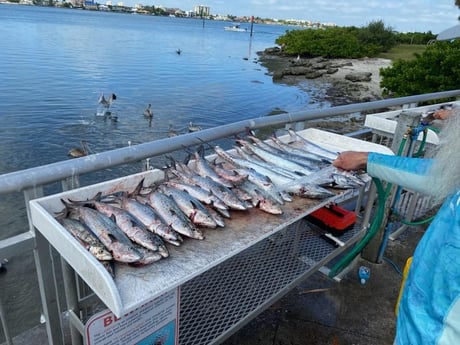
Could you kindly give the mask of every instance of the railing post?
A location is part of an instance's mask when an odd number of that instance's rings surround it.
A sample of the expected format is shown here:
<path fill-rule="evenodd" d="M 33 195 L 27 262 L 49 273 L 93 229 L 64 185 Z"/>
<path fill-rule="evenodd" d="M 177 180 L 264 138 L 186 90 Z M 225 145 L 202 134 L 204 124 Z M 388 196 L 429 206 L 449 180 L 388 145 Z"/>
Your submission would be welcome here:
<path fill-rule="evenodd" d="M 68 311 L 72 311 L 75 315 L 79 315 L 79 305 L 77 289 L 76 282 L 77 278 L 74 270 L 61 256 L 61 265 L 63 274 L 64 290 L 65 291 L 66 307 Z M 71 341 L 72 345 L 79 345 L 83 344 L 83 335 L 78 330 L 73 321 L 73 318 L 69 316 L 69 322 Z M 79 187 L 79 175 L 75 175 L 70 178 L 62 181 L 62 188 L 64 191 Z"/>
<path fill-rule="evenodd" d="M 1 293 L 0 296 L 0 318 L 3 329 L 3 331 L 7 345 L 13 345 L 13 342 L 11 336 L 10 336 L 8 327 L 6 319 L 6 314 L 3 308 L 3 303 Z M 6 270 L 2 263 L 0 261 L 0 275 L 6 271 Z"/>
<path fill-rule="evenodd" d="M 64 345 L 61 317 L 55 279 L 53 260 L 51 253 L 51 248 L 46 238 L 39 232 L 35 230 L 31 220 L 29 205 L 29 201 L 43 196 L 43 187 L 39 187 L 30 189 L 24 191 L 24 197 L 28 216 L 30 231 L 35 234 L 36 245 L 34 249 L 34 255 L 36 266 L 43 311 L 45 319 L 45 325 L 48 337 L 48 341 L 49 345 Z"/>

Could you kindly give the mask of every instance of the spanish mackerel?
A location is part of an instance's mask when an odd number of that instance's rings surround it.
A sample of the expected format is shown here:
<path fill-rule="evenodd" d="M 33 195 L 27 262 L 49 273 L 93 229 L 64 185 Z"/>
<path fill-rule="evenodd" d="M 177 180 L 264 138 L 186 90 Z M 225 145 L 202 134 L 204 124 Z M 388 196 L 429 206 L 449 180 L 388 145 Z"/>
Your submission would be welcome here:
<path fill-rule="evenodd" d="M 312 153 L 307 153 L 303 150 L 297 149 L 287 144 L 287 146 L 277 144 L 272 140 L 273 145 L 261 140 L 253 136 L 248 137 L 253 141 L 255 145 L 271 153 L 305 166 L 309 168 L 314 171 L 319 169 L 324 161 L 325 160 L 322 156 L 320 157 Z M 325 162 L 328 163 L 329 161 Z"/>
<path fill-rule="evenodd" d="M 325 148 L 318 144 L 301 136 L 293 130 L 289 128 L 288 132 L 292 140 L 290 144 L 292 146 L 296 146 L 301 148 L 306 151 L 314 153 L 320 156 L 326 157 L 328 160 L 332 161 L 337 158 L 338 153 Z"/>
<path fill-rule="evenodd" d="M 217 197 L 211 192 L 208 190 L 204 189 L 197 185 L 184 182 L 172 181 L 166 181 L 165 184 L 172 187 L 185 191 L 200 201 L 207 205 L 211 206 L 224 216 L 224 217 L 229 218 L 230 216 L 228 212 L 228 207 L 222 200 Z"/>
<path fill-rule="evenodd" d="M 305 176 L 305 174 L 299 174 L 276 164 L 276 162 L 266 161 L 261 159 L 256 156 L 251 154 L 240 148 L 235 148 L 237 155 L 241 158 L 251 163 L 261 167 L 267 169 L 276 174 L 280 176 L 286 177 L 292 179 L 296 179 L 301 176 Z"/>
<path fill-rule="evenodd" d="M 195 184 L 208 191 L 211 192 L 222 201 L 230 208 L 236 210 L 247 210 L 247 205 L 237 197 L 237 195 L 230 189 L 214 181 L 208 177 L 203 177 L 199 175 L 195 174 L 191 174 L 184 172 L 180 172 L 172 168 L 172 173 L 176 175 L 179 179 L 187 183 L 191 184 Z"/>
<path fill-rule="evenodd" d="M 151 264 L 160 260 L 164 257 L 159 251 L 153 251 L 148 249 L 143 246 L 135 244 L 134 243 L 135 248 L 142 254 L 142 258 L 139 260 L 135 262 L 130 264 L 130 265 L 135 266 L 142 266 Z"/>
<path fill-rule="evenodd" d="M 311 164 L 309 166 L 305 164 L 301 164 L 286 157 L 286 155 L 281 152 L 273 153 L 255 145 L 253 145 L 246 141 L 240 139 L 236 141 L 236 142 L 246 149 L 262 159 L 264 161 L 283 168 L 289 171 L 294 172 L 299 175 L 309 175 L 319 168 L 317 167 L 314 168 Z"/>
<path fill-rule="evenodd" d="M 333 160 L 326 156 L 321 154 L 317 151 L 311 150 L 311 148 L 298 147 L 291 143 L 287 143 L 282 141 L 278 138 L 273 135 L 270 139 L 271 145 L 281 150 L 293 155 L 297 155 L 305 158 L 303 159 L 309 160 L 314 163 L 319 165 L 323 163 L 329 163 Z"/>
<path fill-rule="evenodd" d="M 120 200 L 121 200 L 121 207 L 128 211 L 130 213 L 143 224 L 149 230 L 158 235 L 162 238 L 167 242 L 172 244 L 176 246 L 179 246 L 183 240 L 179 233 L 178 233 L 162 221 L 159 216 L 153 208 L 147 204 L 139 202 L 139 201 L 127 196 L 122 196 Z"/>
<path fill-rule="evenodd" d="M 256 185 L 249 181 L 244 181 L 239 187 L 250 195 L 251 195 L 252 199 L 253 206 L 257 207 L 261 210 L 268 213 L 277 215 L 283 213 L 280 204 L 274 199 L 273 199 L 269 193 L 260 188 Z"/>
<path fill-rule="evenodd" d="M 141 259 L 142 255 L 135 248 L 133 244 L 130 240 L 117 225 L 114 221 L 105 215 L 87 206 L 81 206 L 61 199 L 65 206 L 76 211 L 80 220 L 92 231 L 111 253 L 115 261 L 127 263 L 132 263 Z"/>
<path fill-rule="evenodd" d="M 268 167 L 268 164 L 259 164 L 247 159 L 244 159 L 228 153 L 218 146 L 217 145 L 214 149 L 219 156 L 234 165 L 240 168 L 250 168 L 266 176 L 276 185 L 280 185 L 285 184 L 296 179 L 294 178 L 279 174 Z"/>
<path fill-rule="evenodd" d="M 191 238 L 202 240 L 204 236 L 200 230 L 196 227 L 177 205 L 172 198 L 158 191 L 153 191 L 147 195 L 147 199 L 150 206 L 154 208 L 166 224 L 181 234 Z"/>
<path fill-rule="evenodd" d="M 217 224 L 212 216 L 199 200 L 193 197 L 185 191 L 174 188 L 163 184 L 159 186 L 160 191 L 169 196 L 173 198 L 173 199 L 179 207 L 187 216 L 192 222 L 198 226 L 209 228 L 216 228 Z"/>
<path fill-rule="evenodd" d="M 164 258 L 169 256 L 168 250 L 159 236 L 149 230 L 130 213 L 124 209 L 102 202 L 94 201 L 94 207 L 101 212 L 110 218 L 113 218 L 121 230 L 134 242 L 154 252 L 158 251 Z"/>
<path fill-rule="evenodd" d="M 218 146 L 217 145 L 214 149 L 218 156 L 223 159 L 232 166 L 234 170 L 238 173 L 242 175 L 248 175 L 248 180 L 270 193 L 272 197 L 276 199 L 278 203 L 282 204 L 283 200 L 286 201 L 292 201 L 285 197 L 281 192 L 277 190 L 275 185 L 271 178 L 265 174 L 261 173 L 257 170 L 257 165 L 254 169 L 254 164 L 248 164 L 248 162 L 232 155 L 231 155 Z"/>
<path fill-rule="evenodd" d="M 78 220 L 71 218 L 58 218 L 58 220 L 64 228 L 72 234 L 79 242 L 82 246 L 86 249 L 96 258 L 101 261 L 108 260 L 112 260 L 113 258 L 110 252 L 106 248 L 100 240 L 91 232 L 87 226 Z"/>
<path fill-rule="evenodd" d="M 259 165 L 249 160 L 239 158 L 229 154 L 217 146 L 214 149 L 218 155 L 224 159 L 226 159 L 238 166 L 249 167 L 268 177 L 274 183 L 278 190 L 288 192 L 301 197 L 314 198 L 322 198 L 334 195 L 332 192 L 320 186 L 305 182 L 299 182 L 299 177 L 294 179 L 279 175 L 272 170 L 262 165 Z M 307 178 L 313 175 L 308 175 L 303 178 Z"/>
<path fill-rule="evenodd" d="M 196 151 L 193 153 L 195 160 L 191 164 L 194 168 L 194 169 L 200 176 L 204 177 L 208 177 L 216 182 L 221 184 L 229 188 L 233 187 L 233 184 L 226 180 L 216 173 L 216 172 L 211 166 L 209 162 L 203 155 L 203 148 L 200 153 Z"/>
<path fill-rule="evenodd" d="M 232 183 L 233 185 L 237 185 L 243 182 L 248 179 L 248 175 L 244 174 L 240 174 L 236 171 L 231 169 L 225 169 L 220 162 L 219 164 L 213 163 L 212 167 L 218 175 Z"/>

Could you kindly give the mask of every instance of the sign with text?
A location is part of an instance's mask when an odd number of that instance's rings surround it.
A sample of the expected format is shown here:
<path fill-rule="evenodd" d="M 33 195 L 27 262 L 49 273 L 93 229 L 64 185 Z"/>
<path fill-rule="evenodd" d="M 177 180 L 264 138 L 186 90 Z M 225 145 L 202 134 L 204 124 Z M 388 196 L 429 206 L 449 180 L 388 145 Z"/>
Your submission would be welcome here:
<path fill-rule="evenodd" d="M 176 288 L 147 303 L 133 311 L 121 317 L 116 317 L 111 311 L 107 310 L 99 313 L 91 317 L 85 326 L 86 345 L 148 345 L 178 345 L 178 324 L 179 288 Z"/>

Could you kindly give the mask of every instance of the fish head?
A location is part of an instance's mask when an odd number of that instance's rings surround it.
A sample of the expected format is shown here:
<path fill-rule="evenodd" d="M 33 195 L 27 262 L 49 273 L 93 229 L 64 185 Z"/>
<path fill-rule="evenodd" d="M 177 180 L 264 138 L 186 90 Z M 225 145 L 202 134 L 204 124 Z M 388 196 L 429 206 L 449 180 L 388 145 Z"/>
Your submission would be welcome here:
<path fill-rule="evenodd" d="M 133 246 L 129 246 L 120 242 L 113 242 L 111 248 L 112 255 L 115 260 L 121 262 L 128 263 L 132 263 L 138 261 L 142 258 L 142 256 Z"/>
<path fill-rule="evenodd" d="M 112 254 L 102 245 L 92 244 L 89 248 L 90 253 L 94 256 L 99 260 L 103 261 L 112 260 L 113 258 Z"/>

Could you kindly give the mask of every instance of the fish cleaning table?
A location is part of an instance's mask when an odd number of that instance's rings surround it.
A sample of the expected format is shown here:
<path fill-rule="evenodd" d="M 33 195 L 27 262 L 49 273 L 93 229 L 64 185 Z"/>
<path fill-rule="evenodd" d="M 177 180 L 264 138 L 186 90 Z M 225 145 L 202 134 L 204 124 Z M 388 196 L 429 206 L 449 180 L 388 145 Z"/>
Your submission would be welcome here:
<path fill-rule="evenodd" d="M 201 344 L 218 343 L 291 289 L 303 279 L 317 270 L 359 239 L 363 234 L 358 226 L 340 237 L 346 246 L 337 248 L 320 238 L 320 233 L 309 226 L 303 217 L 330 203 L 341 203 L 357 196 L 358 190 L 337 191 L 336 195 L 326 199 L 316 200 L 298 197 L 282 206 L 283 215 L 271 215 L 254 208 L 244 211 L 231 211 L 231 219 L 226 219 L 224 228 L 204 230 L 205 240 L 186 239 L 180 247 L 168 246 L 170 257 L 144 267 L 133 267 L 121 264 L 115 266 L 116 275 L 114 280 L 101 264 L 82 247 L 54 218 L 54 214 L 64 209 L 61 199 L 83 200 L 92 198 L 99 192 L 107 194 L 117 191 L 131 191 L 145 177 L 145 185 L 163 178 L 163 171 L 152 170 L 30 201 L 32 222 L 36 228 L 72 267 L 109 309 L 117 316 L 125 315 L 168 291 L 180 287 L 180 301 L 179 344 Z M 383 146 L 318 130 L 308 129 L 298 133 L 323 146 L 337 150 L 366 150 L 392 154 L 390 150 Z"/>

